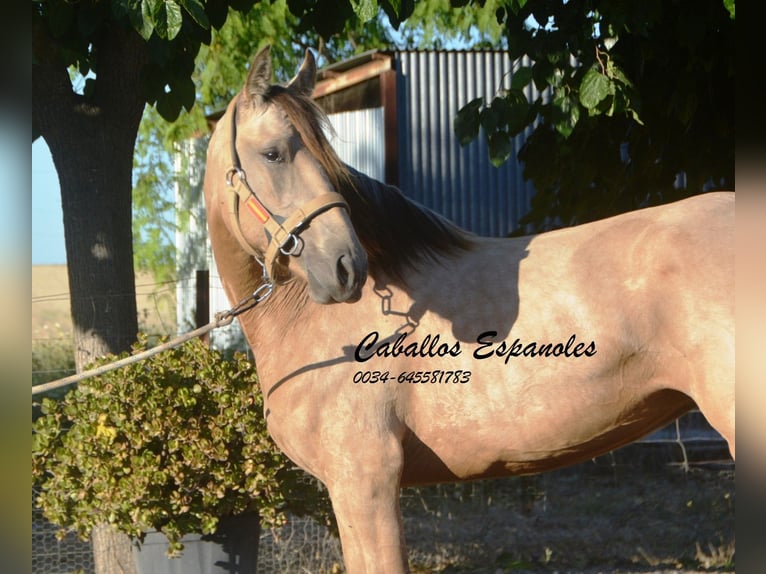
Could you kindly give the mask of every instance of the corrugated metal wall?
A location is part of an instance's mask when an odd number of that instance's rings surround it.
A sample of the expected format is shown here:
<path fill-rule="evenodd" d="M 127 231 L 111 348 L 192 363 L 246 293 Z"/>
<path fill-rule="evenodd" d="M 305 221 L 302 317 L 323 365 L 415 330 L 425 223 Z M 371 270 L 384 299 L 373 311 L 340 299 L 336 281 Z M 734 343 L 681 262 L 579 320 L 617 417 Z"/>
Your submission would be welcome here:
<path fill-rule="evenodd" d="M 398 93 L 399 185 L 406 194 L 447 217 L 462 227 L 482 235 L 503 236 L 517 228 L 518 219 L 526 213 L 534 190 L 522 177 L 522 167 L 516 159 L 516 153 L 529 133 L 523 133 L 515 138 L 512 157 L 498 169 L 489 162 L 487 146 L 482 135 L 466 147 L 461 147 L 453 129 L 453 121 L 460 108 L 478 96 L 490 102 L 504 87 L 509 89 L 514 65 L 506 52 L 498 51 L 405 51 L 396 53 Z M 538 94 L 531 85 L 527 97 L 536 98 Z"/>
<path fill-rule="evenodd" d="M 204 201 L 203 185 L 208 137 L 201 137 L 188 140 L 179 145 L 174 158 L 175 173 L 179 176 L 175 180 L 175 220 L 176 273 L 177 277 L 176 292 L 176 318 L 178 334 L 184 333 L 195 327 L 196 293 L 196 276 L 197 270 L 207 269 L 209 253 L 207 234 L 206 212 Z"/>
<path fill-rule="evenodd" d="M 330 142 L 342 160 L 359 171 L 382 182 L 385 177 L 385 165 L 384 118 L 383 109 L 379 107 L 332 114 L 328 116 L 336 134 L 329 134 Z"/>
<path fill-rule="evenodd" d="M 519 218 L 527 212 L 534 189 L 523 177 L 523 167 L 515 157 L 532 128 L 514 138 L 512 157 L 498 169 L 491 164 L 483 133 L 468 146 L 461 147 L 453 129 L 454 118 L 461 107 L 477 97 L 484 97 L 488 102 L 503 89 L 510 87 L 514 64 L 505 51 L 403 51 L 394 54 L 397 73 L 397 113 L 399 186 L 405 194 L 448 218 L 464 228 L 481 235 L 504 236 L 517 228 Z M 375 179 L 384 180 L 384 117 L 382 107 L 333 114 L 329 116 L 337 134 L 332 143 L 343 160 Z M 538 98 L 539 93 L 531 84 L 527 89 L 528 99 Z M 529 61 L 515 62 L 515 68 Z"/>

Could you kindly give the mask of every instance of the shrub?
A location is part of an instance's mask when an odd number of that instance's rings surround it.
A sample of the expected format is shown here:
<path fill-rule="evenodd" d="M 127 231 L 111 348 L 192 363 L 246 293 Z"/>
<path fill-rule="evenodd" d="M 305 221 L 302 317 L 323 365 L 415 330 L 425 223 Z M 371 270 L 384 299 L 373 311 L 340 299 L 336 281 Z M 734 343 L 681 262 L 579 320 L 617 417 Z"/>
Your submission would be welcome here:
<path fill-rule="evenodd" d="M 331 514 L 328 500 L 313 481 L 277 450 L 267 433 L 256 372 L 241 353 L 226 361 L 221 354 L 196 341 L 84 382 L 60 400 L 42 399 L 42 416 L 33 423 L 32 475 L 39 492 L 36 502 L 50 521 L 85 539 L 96 525 L 105 522 L 134 538 L 141 539 L 146 530 L 161 530 L 168 538 L 173 553 L 182 549 L 179 539 L 187 533 L 211 534 L 222 516 L 257 510 L 265 527 L 283 524 L 287 513 L 309 514 L 327 523 Z M 145 336 L 134 352 L 146 348 Z"/>

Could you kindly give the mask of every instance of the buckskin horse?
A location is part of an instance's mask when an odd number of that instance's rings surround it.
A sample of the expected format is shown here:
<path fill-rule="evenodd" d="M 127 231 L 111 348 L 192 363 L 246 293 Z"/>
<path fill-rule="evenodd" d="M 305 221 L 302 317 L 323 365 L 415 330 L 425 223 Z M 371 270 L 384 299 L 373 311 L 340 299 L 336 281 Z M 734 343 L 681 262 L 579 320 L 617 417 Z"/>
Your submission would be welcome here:
<path fill-rule="evenodd" d="M 399 190 L 374 180 L 343 164 L 325 137 L 326 117 L 311 99 L 317 67 L 309 50 L 296 76 L 286 86 L 272 85 L 269 49 L 257 53 L 244 86 L 220 120 L 209 143 L 205 181 L 209 235 L 223 286 L 231 303 L 252 300 L 253 307 L 239 318 L 256 360 L 270 435 L 290 459 L 326 484 L 338 523 L 347 572 L 400 573 L 408 570 L 399 503 L 401 486 L 542 472 L 586 460 L 636 440 L 697 406 L 734 449 L 734 193 L 708 193 L 664 206 L 648 208 L 588 224 L 524 238 L 489 238 L 474 236 L 405 197 Z"/>

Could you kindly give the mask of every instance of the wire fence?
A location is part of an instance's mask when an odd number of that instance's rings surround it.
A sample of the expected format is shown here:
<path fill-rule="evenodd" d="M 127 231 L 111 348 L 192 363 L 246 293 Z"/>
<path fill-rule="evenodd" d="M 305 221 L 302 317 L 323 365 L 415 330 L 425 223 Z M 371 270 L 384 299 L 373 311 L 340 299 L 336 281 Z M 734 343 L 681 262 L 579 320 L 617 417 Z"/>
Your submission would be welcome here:
<path fill-rule="evenodd" d="M 339 540 L 325 527 L 310 519 L 304 518 L 292 518 L 287 525 L 275 530 L 264 530 L 259 541 L 258 572 L 262 573 L 331 572 L 342 563 L 342 559 Z M 95 574 L 91 541 L 84 541 L 72 534 L 68 534 L 61 539 L 57 538 L 58 527 L 45 520 L 40 511 L 33 507 L 32 549 L 32 574 Z"/>
<path fill-rule="evenodd" d="M 41 512 L 33 503 L 32 518 L 32 574 L 94 574 L 94 565 L 91 545 L 89 541 L 82 541 L 72 534 L 67 535 L 61 539 L 57 538 L 58 527 L 45 520 Z"/>
<path fill-rule="evenodd" d="M 566 470 L 532 476 L 402 489 L 401 502 L 409 559 L 415 572 L 461 571 L 490 574 L 495 572 L 592 571 L 587 568 L 598 564 L 599 571 L 645 572 L 648 566 L 654 571 L 697 572 L 704 569 L 733 570 L 734 561 L 734 470 L 691 468 L 687 472 L 664 462 L 658 470 L 647 471 L 630 464 L 623 464 L 610 457 L 603 458 Z M 327 528 L 307 518 L 291 518 L 285 526 L 260 533 L 257 570 L 261 574 L 335 574 L 344 570 L 340 542 Z M 38 514 L 33 522 L 32 574 L 94 574 L 90 544 L 71 537 L 55 540 L 55 527 L 44 522 Z"/>

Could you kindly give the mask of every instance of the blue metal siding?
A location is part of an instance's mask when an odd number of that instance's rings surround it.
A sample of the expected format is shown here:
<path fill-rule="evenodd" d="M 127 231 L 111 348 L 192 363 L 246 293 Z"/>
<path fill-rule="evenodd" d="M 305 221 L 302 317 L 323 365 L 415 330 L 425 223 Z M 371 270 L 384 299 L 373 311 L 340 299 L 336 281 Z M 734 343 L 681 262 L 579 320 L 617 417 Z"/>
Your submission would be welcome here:
<path fill-rule="evenodd" d="M 332 114 L 328 116 L 335 133 L 328 134 L 331 144 L 342 160 L 359 171 L 375 179 L 383 181 L 385 177 L 385 149 L 383 120 L 384 114 L 381 107 Z"/>
<path fill-rule="evenodd" d="M 519 218 L 527 212 L 533 191 L 532 184 L 524 181 L 522 173 L 523 167 L 515 158 L 528 133 L 521 134 L 515 138 L 511 158 L 498 169 L 491 164 L 483 135 L 467 146 L 461 147 L 453 130 L 453 121 L 460 108 L 478 96 L 489 101 L 503 89 L 510 87 L 514 63 L 505 52 L 495 51 L 470 52 L 424 51 L 406 51 L 395 54 L 398 72 L 398 93 L 399 185 L 408 196 L 442 214 L 462 227 L 482 235 L 502 236 L 517 228 Z M 527 96 L 536 98 L 538 94 L 531 85 Z"/>

